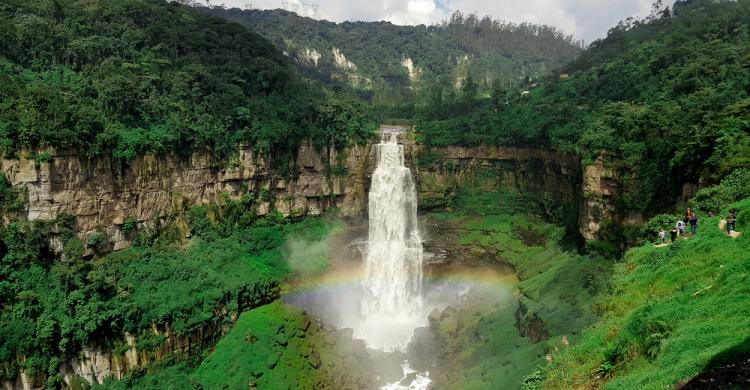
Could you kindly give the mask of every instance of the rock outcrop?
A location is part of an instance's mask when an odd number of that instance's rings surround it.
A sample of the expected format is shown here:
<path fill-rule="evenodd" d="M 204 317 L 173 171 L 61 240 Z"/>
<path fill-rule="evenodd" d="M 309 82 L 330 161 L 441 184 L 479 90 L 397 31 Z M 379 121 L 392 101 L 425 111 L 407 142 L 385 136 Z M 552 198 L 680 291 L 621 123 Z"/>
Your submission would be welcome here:
<path fill-rule="evenodd" d="M 581 203 L 579 219 L 579 231 L 585 240 L 593 240 L 598 238 L 598 234 L 602 227 L 602 222 L 611 221 L 630 226 L 636 226 L 644 223 L 644 216 L 639 212 L 620 209 L 615 201 L 622 192 L 622 186 L 618 178 L 622 176 L 615 168 L 607 164 L 605 160 L 606 156 L 599 156 L 592 164 L 584 166 L 580 192 L 581 196 Z"/>
<path fill-rule="evenodd" d="M 458 188 L 467 184 L 482 186 L 489 190 L 510 190 L 535 199 L 540 209 L 549 214 L 577 213 L 580 198 L 581 168 L 579 159 L 575 155 L 534 148 L 524 148 L 480 146 L 474 147 L 417 148 L 417 176 L 420 207 L 442 207 L 456 192 Z"/>
<path fill-rule="evenodd" d="M 227 199 L 238 199 L 249 190 L 256 195 L 256 214 L 263 215 L 275 210 L 287 216 L 317 215 L 333 207 L 340 208 L 343 215 L 358 214 L 366 205 L 367 172 L 373 158 L 370 146 L 355 146 L 340 152 L 328 149 L 317 150 L 306 142 L 298 151 L 296 165 L 300 172 L 294 180 L 287 180 L 272 167 L 269 159 L 258 156 L 247 146 L 240 147 L 237 161 L 216 161 L 208 153 L 195 153 L 188 157 L 146 155 L 136 158 L 120 169 L 115 160 L 108 156 L 87 160 L 81 159 L 78 155 L 49 150 L 51 161 L 41 163 L 24 158 L 2 160 L 2 169 L 12 186 L 25 189 L 28 201 L 25 216 L 28 220 L 46 219 L 51 220 L 63 214 L 75 215 L 82 239 L 101 231 L 110 238 L 110 248 L 116 250 L 130 245 L 120 229 L 129 218 L 141 225 L 181 216 L 192 206 L 222 203 Z"/>

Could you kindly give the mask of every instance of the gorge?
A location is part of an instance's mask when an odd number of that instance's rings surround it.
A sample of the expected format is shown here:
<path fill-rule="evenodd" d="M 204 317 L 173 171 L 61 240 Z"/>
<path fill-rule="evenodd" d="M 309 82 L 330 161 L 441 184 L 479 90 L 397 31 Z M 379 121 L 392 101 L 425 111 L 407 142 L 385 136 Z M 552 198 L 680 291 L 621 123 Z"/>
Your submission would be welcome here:
<path fill-rule="evenodd" d="M 178 228 L 178 240 L 189 239 L 190 208 L 198 206 L 220 205 L 249 193 L 256 193 L 250 204 L 258 217 L 276 212 L 286 217 L 315 216 L 336 206 L 344 217 L 355 218 L 368 208 L 381 222 L 370 224 L 373 253 L 365 250 L 372 289 L 371 316 L 387 318 L 404 316 L 404 330 L 392 341 L 383 321 L 361 322 L 343 321 L 339 326 L 355 328 L 354 338 L 369 338 L 360 332 L 382 332 L 384 339 L 367 341 L 387 349 L 403 349 L 414 328 L 427 325 L 427 315 L 433 308 L 447 305 L 433 300 L 426 309 L 418 303 L 420 282 L 407 279 L 408 275 L 422 273 L 417 268 L 402 274 L 397 262 L 389 272 L 376 262 L 381 258 L 421 258 L 421 241 L 416 230 L 416 203 L 433 208 L 449 205 L 458 188 L 470 185 L 487 190 L 525 194 L 537 199 L 528 208 L 543 217 L 550 217 L 549 210 L 564 210 L 554 215 L 577 218 L 583 177 L 579 161 L 573 156 L 543 150 L 508 148 L 425 148 L 414 142 L 412 132 L 388 133 L 390 126 L 383 126 L 384 142 L 356 146 L 339 151 L 332 149 L 317 150 L 307 142 L 299 149 L 296 162 L 301 169 L 297 179 L 284 179 L 264 159 L 254 159 L 250 150 L 241 149 L 239 163 L 221 164 L 199 153 L 188 159 L 148 156 L 138 159 L 120 171 L 107 158 L 84 161 L 73 155 L 53 153 L 51 161 L 39 163 L 26 159 L 4 160 L 3 169 L 11 185 L 24 190 L 29 206 L 19 214 L 31 221 L 57 218 L 62 215 L 74 216 L 83 242 L 96 233 L 105 233 L 106 244 L 98 248 L 86 248 L 89 257 L 132 245 L 122 230 L 126 220 L 136 221 L 138 229 L 164 229 L 171 226 Z M 215 323 L 178 336 L 168 328 L 158 331 L 165 336 L 160 353 L 143 355 L 137 348 L 134 336 L 126 333 L 119 343 L 131 346 L 122 359 L 97 346 L 90 346 L 82 356 L 67 364 L 62 374 L 68 379 L 72 373 L 91 382 L 101 382 L 109 377 L 122 378 L 126 372 L 179 351 L 191 355 L 191 345 L 209 343 L 225 332 L 226 328 Z M 20 375 L 12 388 L 32 388 L 42 379 Z M 413 244 L 394 249 L 393 233 Z M 392 285 L 391 276 L 380 281 L 376 278 L 395 274 L 403 281 L 401 287 Z M 346 175 L 331 175 L 331 164 L 340 164 Z M 542 199 L 565 199 L 564 203 L 543 204 Z M 410 185 L 409 167 L 413 168 L 416 182 Z M 392 209 L 392 204 L 403 204 L 404 212 Z M 275 297 L 271 288 L 264 301 Z M 52 239 L 51 246 L 60 245 L 60 239 Z M 385 171 L 386 164 L 395 164 L 391 171 Z M 391 215 L 405 219 L 393 222 Z M 384 299 L 386 306 L 381 307 L 378 299 Z M 238 307 L 239 312 L 253 307 Z"/>
<path fill-rule="evenodd" d="M 7 390 L 248 389 L 743 389 L 750 379 L 750 260 L 750 72 L 749 3 L 745 1 L 681 0 L 668 4 L 656 1 L 647 17 L 625 19 L 588 46 L 555 27 L 442 10 L 451 19 L 429 26 L 400 26 L 387 22 L 327 22 L 280 10 L 228 9 L 190 0 L 8 0 L 0 6 L 0 384 Z M 692 225 L 690 231 L 670 233 L 680 222 Z"/>

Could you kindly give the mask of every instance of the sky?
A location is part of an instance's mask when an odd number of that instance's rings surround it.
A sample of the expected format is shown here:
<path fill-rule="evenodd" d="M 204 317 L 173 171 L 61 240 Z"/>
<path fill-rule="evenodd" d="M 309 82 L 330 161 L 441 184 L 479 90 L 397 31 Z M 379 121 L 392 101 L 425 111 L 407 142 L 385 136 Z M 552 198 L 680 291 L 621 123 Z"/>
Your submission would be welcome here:
<path fill-rule="evenodd" d="M 363 1 L 347 0 L 212 0 L 210 4 L 229 7 L 269 9 L 282 8 L 294 10 L 306 16 L 314 16 L 310 7 L 304 7 L 302 3 L 313 3 L 318 5 L 318 18 L 337 22 L 346 21 L 375 21 L 384 20 L 401 25 L 432 24 L 447 19 L 454 11 L 458 10 L 465 14 L 476 13 L 481 16 L 489 15 L 494 18 L 512 21 L 517 23 L 526 22 L 553 25 L 587 43 L 606 36 L 607 30 L 616 25 L 619 21 L 631 16 L 642 17 L 649 14 L 653 0 L 367 0 Z"/>

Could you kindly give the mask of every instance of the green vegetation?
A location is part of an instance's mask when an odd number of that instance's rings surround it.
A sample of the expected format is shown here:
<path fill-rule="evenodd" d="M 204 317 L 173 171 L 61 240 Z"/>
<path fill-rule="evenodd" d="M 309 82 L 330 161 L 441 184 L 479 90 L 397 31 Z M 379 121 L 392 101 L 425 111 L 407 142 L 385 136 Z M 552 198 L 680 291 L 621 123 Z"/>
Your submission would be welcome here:
<path fill-rule="evenodd" d="M 524 94 L 500 88 L 493 90 L 491 96 L 482 98 L 471 88 L 466 88 L 453 100 L 440 99 L 426 106 L 416 115 L 422 142 L 433 146 L 486 144 L 543 146 L 563 150 L 575 150 L 588 162 L 602 154 L 607 163 L 616 169 L 623 193 L 617 200 L 623 208 L 654 213 L 671 209 L 683 183 L 711 183 L 719 180 L 737 168 L 747 167 L 750 154 L 750 41 L 749 29 L 750 4 L 746 2 L 695 0 L 678 2 L 671 8 L 656 8 L 653 15 L 642 21 L 629 20 L 612 29 L 606 39 L 595 42 L 558 76 L 547 78 Z"/>
<path fill-rule="evenodd" d="M 597 308 L 602 318 L 585 331 L 579 344 L 554 354 L 552 363 L 546 369 L 544 388 L 628 388 L 655 389 L 670 388 L 680 381 L 687 380 L 711 366 L 716 357 L 723 356 L 723 365 L 741 360 L 750 322 L 749 256 L 750 237 L 746 234 L 734 240 L 718 230 L 718 218 L 707 218 L 697 235 L 666 247 L 656 247 L 650 244 L 628 251 L 624 261 L 616 265 L 611 290 L 598 299 Z M 737 230 L 744 231 L 750 230 L 750 198 L 729 206 L 739 210 Z"/>
<path fill-rule="evenodd" d="M 690 200 L 689 204 L 693 209 L 707 213 L 711 212 L 718 213 L 729 205 L 746 198 L 750 197 L 750 168 L 743 168 L 736 170 L 722 180 L 720 185 L 709 187 L 702 189 Z"/>
<path fill-rule="evenodd" d="M 459 86 L 466 81 L 479 90 L 489 90 L 494 85 L 511 86 L 544 76 L 570 62 L 581 50 L 581 44 L 554 27 L 481 18 L 475 14 L 463 15 L 458 12 L 442 24 L 429 26 L 397 26 L 387 22 L 351 22 L 335 23 L 303 17 L 287 11 L 224 9 L 217 7 L 206 11 L 244 25 L 266 37 L 296 60 L 307 75 L 345 89 L 354 89 L 362 97 L 381 109 L 383 115 L 393 114 L 401 117 L 413 114 L 415 103 L 419 105 L 434 99 L 450 99 L 455 95 L 454 84 Z M 336 63 L 333 48 L 338 49 L 357 69 L 351 69 Z M 412 60 L 415 71 L 412 79 L 403 61 L 408 58 Z M 320 57 L 316 60 L 311 56 L 313 49 Z"/>
<path fill-rule="evenodd" d="M 214 352 L 204 360 L 195 372 L 195 377 L 205 388 L 248 389 L 248 382 L 261 389 L 320 389 L 326 377 L 317 369 L 320 365 L 320 340 L 313 335 L 307 337 L 306 332 L 311 325 L 309 320 L 294 309 L 277 302 L 243 314 L 231 331 L 218 343 Z"/>
<path fill-rule="evenodd" d="M 193 359 L 172 365 L 153 364 L 149 374 L 144 376 L 131 376 L 121 381 L 112 380 L 93 389 L 108 389 L 113 390 L 163 388 L 193 390 L 197 388 L 214 389 L 321 389 L 372 388 L 369 360 L 363 344 L 340 338 L 334 333 L 327 333 L 300 310 L 277 301 L 270 304 L 242 313 L 233 327 L 203 360 Z M 348 343 L 355 346 L 343 353 L 342 346 Z"/>
<path fill-rule="evenodd" d="M 544 359 L 545 354 L 561 345 L 563 337 L 570 342 L 576 341 L 584 327 L 596 321 L 595 297 L 605 290 L 612 266 L 610 261 L 596 257 L 584 256 L 562 250 L 560 243 L 564 236 L 564 228 L 544 222 L 540 219 L 529 215 L 532 210 L 524 210 L 519 202 L 512 211 L 502 202 L 510 197 L 500 192 L 473 190 L 465 197 L 459 197 L 453 206 L 458 212 L 433 214 L 432 218 L 459 223 L 458 245 L 469 247 L 477 258 L 493 258 L 516 267 L 520 281 L 518 287 L 520 296 L 488 313 L 476 317 L 473 312 L 466 313 L 463 333 L 459 335 L 452 370 L 461 374 L 448 376 L 447 380 L 452 388 L 486 388 L 498 383 L 520 388 L 525 377 L 533 371 Z"/>
<path fill-rule="evenodd" d="M 296 223 L 287 223 L 282 219 L 271 217 L 253 219 L 230 213 L 233 207 L 215 208 L 216 222 L 210 222 L 204 209 L 193 209 L 191 225 L 194 238 L 184 246 L 168 243 L 175 241 L 168 230 L 159 234 L 142 230 L 133 241 L 146 245 L 129 248 L 92 261 L 81 259 L 83 245 L 74 235 L 72 218 L 63 217 L 51 222 L 14 222 L 0 229 L 0 297 L 3 303 L 0 312 L 0 359 L 3 363 L 0 380 L 14 378 L 21 367 L 31 375 L 47 373 L 50 386 L 61 380 L 56 371 L 59 360 L 74 356 L 85 345 L 115 345 L 121 341 L 124 332 L 139 335 L 153 325 L 182 334 L 211 323 L 230 321 L 218 308 L 234 313 L 277 299 L 280 281 L 300 266 L 288 263 L 284 255 L 286 242 L 317 242 L 322 240 L 335 225 L 322 219 L 309 219 Z M 63 245 L 66 262 L 49 250 L 48 237 L 56 236 Z M 152 349 L 159 346 L 164 339 L 139 339 L 139 348 Z M 327 261 L 317 256 L 316 262 Z"/>
<path fill-rule="evenodd" d="M 294 154 L 306 138 L 316 146 L 340 148 L 372 138 L 374 115 L 404 117 L 416 124 L 418 141 L 429 147 L 492 145 L 533 146 L 578 153 L 585 165 L 599 159 L 615 173 L 617 210 L 657 215 L 634 232 L 613 223 L 603 224 L 599 239 L 588 242 L 589 255 L 572 251 L 576 201 L 508 190 L 492 170 L 478 169 L 451 193 L 421 203 L 444 211 L 430 216 L 457 227 L 456 244 L 479 258 L 511 263 L 519 273 L 518 295 L 487 313 L 461 312 L 462 327 L 443 348 L 452 361 L 439 379 L 455 388 L 486 388 L 501 384 L 525 388 L 668 388 L 701 372 L 746 357 L 750 322 L 750 63 L 750 1 L 680 0 L 667 9 L 658 2 L 649 18 L 623 22 L 581 54 L 579 44 L 553 27 L 506 23 L 458 14 L 442 25 L 401 27 L 385 23 L 332 23 L 302 18 L 284 11 L 249 11 L 197 8 L 160 0 L 5 0 L 0 9 L 0 155 L 31 159 L 38 167 L 53 160 L 53 149 L 76 151 L 84 159 L 110 154 L 118 167 L 141 154 L 186 154 L 205 149 L 222 162 L 230 163 L 241 143 L 266 156 L 282 177 L 295 177 Z M 341 225 L 325 217 L 291 221 L 276 213 L 261 217 L 252 212 L 259 201 L 274 202 L 266 189 L 215 205 L 195 207 L 171 221 L 124 219 L 121 230 L 133 247 L 106 255 L 113 245 L 103 230 L 80 236 L 73 216 L 62 215 L 52 221 L 19 221 L 27 195 L 0 176 L 0 381 L 13 380 L 21 370 L 52 388 L 63 386 L 58 367 L 88 346 L 100 346 L 122 357 L 131 347 L 122 343 L 125 332 L 136 336 L 136 348 L 155 362 L 104 388 L 361 388 L 370 386 L 362 342 L 337 352 L 343 339 L 332 338 L 303 313 L 276 302 L 284 278 L 312 276 L 328 267 L 327 236 Z M 687 204 L 702 216 L 698 234 L 667 246 L 642 245 L 620 257 L 625 242 L 654 238 L 660 229 L 673 226 L 674 203 L 686 183 L 700 183 L 702 188 Z M 238 321 L 211 351 L 212 339 L 185 354 L 159 355 L 167 337 L 148 331 L 154 327 L 181 335 L 209 327 L 226 327 Z M 733 240 L 716 227 L 730 209 L 738 210 L 737 229 L 746 233 Z M 416 159 L 420 165 L 437 165 L 440 156 L 428 147 Z M 300 70 L 270 42 L 241 25 L 260 31 L 301 65 Z M 330 176 L 347 176 L 341 160 L 326 168 Z M 336 64 L 334 48 L 340 49 L 354 65 Z M 412 59 L 420 75 L 411 78 L 403 59 Z M 558 74 L 549 73 L 576 58 Z M 345 374 L 333 378 L 329 367 Z M 322 55 L 313 61 L 309 48 Z"/>
<path fill-rule="evenodd" d="M 312 139 L 320 146 L 340 146 L 368 139 L 374 129 L 357 101 L 328 91 L 318 83 L 302 78 L 287 59 L 266 40 L 238 25 L 229 23 L 177 3 L 158 0 L 90 1 L 83 3 L 73 0 L 8 0 L 0 8 L 0 149 L 0 153 L 8 157 L 20 149 L 33 149 L 49 146 L 65 150 L 72 149 L 88 157 L 110 152 L 118 159 L 126 161 L 144 153 L 183 153 L 195 149 L 209 149 L 216 157 L 225 158 L 235 154 L 237 143 L 251 144 L 256 152 L 269 153 L 282 160 L 306 138 Z"/>

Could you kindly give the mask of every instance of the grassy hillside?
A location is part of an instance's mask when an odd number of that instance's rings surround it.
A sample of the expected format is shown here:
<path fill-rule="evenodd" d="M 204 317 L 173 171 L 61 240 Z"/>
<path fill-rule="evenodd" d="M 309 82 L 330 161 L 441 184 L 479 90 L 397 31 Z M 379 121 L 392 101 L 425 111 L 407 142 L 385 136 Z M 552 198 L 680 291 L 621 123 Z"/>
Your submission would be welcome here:
<path fill-rule="evenodd" d="M 554 355 L 552 364 L 548 365 L 544 388 L 595 388 L 616 389 L 621 388 L 664 389 L 691 378 L 713 364 L 716 357 L 723 355 L 723 364 L 741 361 L 750 325 L 750 235 L 745 234 L 734 240 L 718 229 L 719 218 L 707 218 L 702 223 L 697 236 L 665 247 L 656 247 L 651 244 L 630 250 L 622 263 L 617 265 L 612 282 L 611 292 L 599 298 L 597 308 L 601 316 L 597 323 L 585 331 L 579 343 Z M 731 206 L 739 210 L 737 230 L 747 232 L 750 228 L 750 198 Z M 733 349 L 737 351 L 734 355 L 725 353 Z"/>
<path fill-rule="evenodd" d="M 320 359 L 317 345 L 313 337 L 306 337 L 305 332 L 310 325 L 310 320 L 302 316 L 295 310 L 278 302 L 249 312 L 242 315 L 230 333 L 218 343 L 214 352 L 202 362 L 195 374 L 198 381 L 207 388 L 247 389 L 250 382 L 255 382 L 254 386 L 264 389 L 278 389 L 282 388 L 307 389 L 320 388 L 325 378 L 316 370 L 314 358 Z"/>
<path fill-rule="evenodd" d="M 479 185 L 464 187 L 450 205 L 451 212 L 432 213 L 429 218 L 450 222 L 458 232 L 455 245 L 468 249 L 478 259 L 491 259 L 513 265 L 519 277 L 518 294 L 479 314 L 476 309 L 470 307 L 459 313 L 461 331 L 457 334 L 438 334 L 447 367 L 436 375 L 437 385 L 463 389 L 481 389 L 499 386 L 510 389 L 522 387 L 524 378 L 545 361 L 545 355 L 559 345 L 563 337 L 571 343 L 578 341 L 582 329 L 596 321 L 595 303 L 597 295 L 605 291 L 612 265 L 610 261 L 580 254 L 563 249 L 564 226 L 551 224 L 533 215 L 539 211 L 529 208 L 534 204 L 508 191 L 485 191 Z"/>
<path fill-rule="evenodd" d="M 337 85 L 353 86 L 377 105 L 391 105 L 425 99 L 438 88 L 452 89 L 451 85 L 461 86 L 468 77 L 475 80 L 481 90 L 488 90 L 493 85 L 517 85 L 525 80 L 539 78 L 561 67 L 575 58 L 581 49 L 580 44 L 554 27 L 513 23 L 457 13 L 443 24 L 431 26 L 397 26 L 387 22 L 351 22 L 335 23 L 307 18 L 282 10 L 264 11 L 214 8 L 212 13 L 242 24 L 266 37 L 296 60 L 309 76 Z M 336 47 L 357 69 L 337 65 L 333 51 Z M 403 63 L 408 57 L 417 71 L 410 78 L 409 71 Z M 310 56 L 312 49 L 321 57 L 313 61 Z M 423 91 L 413 91 L 412 86 Z"/>

